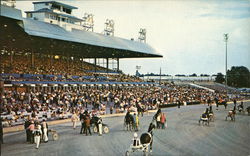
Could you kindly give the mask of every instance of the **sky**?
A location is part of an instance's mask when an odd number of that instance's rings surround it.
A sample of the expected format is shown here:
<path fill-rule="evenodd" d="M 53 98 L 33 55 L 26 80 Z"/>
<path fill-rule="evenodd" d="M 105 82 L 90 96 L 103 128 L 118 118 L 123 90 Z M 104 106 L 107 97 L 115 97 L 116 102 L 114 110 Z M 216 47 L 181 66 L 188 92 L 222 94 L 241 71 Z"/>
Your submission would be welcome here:
<path fill-rule="evenodd" d="M 244 66 L 250 69 L 250 0 L 171 0 L 65 0 L 61 2 L 78 7 L 78 10 L 73 10 L 73 15 L 82 18 L 85 12 L 94 14 L 94 32 L 103 33 L 105 19 L 113 19 L 115 23 L 115 36 L 127 39 L 138 38 L 138 33 L 141 27 L 147 29 L 147 43 L 157 50 L 159 54 L 163 55 L 163 58 L 143 58 L 121 59 L 120 64 L 120 69 L 127 74 L 135 74 L 136 66 L 141 66 L 139 72 L 144 74 L 151 73 L 155 73 L 159 74 L 161 67 L 161 73 L 173 75 L 180 74 L 189 75 L 195 73 L 198 75 L 203 74 L 210 74 L 225 73 L 225 44 L 223 34 L 228 33 L 229 37 L 228 42 L 228 70 L 233 66 Z M 24 11 L 33 10 L 33 6 L 32 1 L 26 0 L 17 0 L 16 7 Z"/>

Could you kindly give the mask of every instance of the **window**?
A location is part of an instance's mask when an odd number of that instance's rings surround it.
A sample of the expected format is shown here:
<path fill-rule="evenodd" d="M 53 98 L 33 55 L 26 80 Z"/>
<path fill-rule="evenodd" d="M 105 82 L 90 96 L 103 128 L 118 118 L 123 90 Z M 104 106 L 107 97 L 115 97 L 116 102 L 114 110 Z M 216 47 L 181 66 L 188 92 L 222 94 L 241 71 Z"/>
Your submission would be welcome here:
<path fill-rule="evenodd" d="M 52 8 L 51 6 L 52 9 L 60 10 L 60 6 L 58 5 L 52 4 Z"/>
<path fill-rule="evenodd" d="M 71 10 L 69 9 L 65 9 L 65 12 L 69 14 L 71 14 Z"/>
<path fill-rule="evenodd" d="M 50 19 L 54 19 L 52 14 L 50 14 Z"/>
<path fill-rule="evenodd" d="M 27 18 L 32 18 L 32 13 L 27 13 Z"/>

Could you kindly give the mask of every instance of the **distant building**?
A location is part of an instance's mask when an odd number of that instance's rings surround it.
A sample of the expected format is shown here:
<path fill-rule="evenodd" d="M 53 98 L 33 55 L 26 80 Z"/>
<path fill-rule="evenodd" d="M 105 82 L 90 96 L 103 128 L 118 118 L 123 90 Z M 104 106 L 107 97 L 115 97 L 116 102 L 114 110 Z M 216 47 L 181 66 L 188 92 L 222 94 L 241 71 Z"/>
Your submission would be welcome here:
<path fill-rule="evenodd" d="M 64 28 L 69 31 L 70 31 L 73 29 L 71 28 L 83 30 L 84 29 L 82 25 L 83 19 L 80 19 L 72 15 L 72 11 L 73 9 L 77 9 L 77 7 L 72 6 L 58 2 L 54 1 L 43 1 L 41 2 L 33 2 L 34 6 L 34 11 L 27 11 L 25 12 L 27 17 L 28 18 L 40 21 L 46 22 L 52 24 L 59 25 L 59 26 Z"/>

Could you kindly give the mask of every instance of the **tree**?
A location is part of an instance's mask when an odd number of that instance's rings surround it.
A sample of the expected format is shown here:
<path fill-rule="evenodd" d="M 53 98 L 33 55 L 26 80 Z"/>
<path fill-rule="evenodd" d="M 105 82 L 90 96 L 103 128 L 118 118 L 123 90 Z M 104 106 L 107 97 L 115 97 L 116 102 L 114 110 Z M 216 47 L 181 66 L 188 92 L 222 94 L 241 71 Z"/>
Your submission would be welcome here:
<path fill-rule="evenodd" d="M 242 88 L 240 87 L 250 87 L 250 73 L 248 69 L 249 68 L 247 68 L 243 66 L 233 66 L 230 71 L 229 69 L 227 72 L 228 85 L 230 86 Z"/>
<path fill-rule="evenodd" d="M 200 74 L 201 77 L 209 77 L 209 75 L 207 74 Z"/>
<path fill-rule="evenodd" d="M 197 74 L 193 73 L 194 74 L 188 76 L 194 77 L 197 77 Z"/>
<path fill-rule="evenodd" d="M 223 83 L 225 80 L 224 75 L 221 73 L 219 73 L 216 75 L 215 82 L 219 83 Z"/>

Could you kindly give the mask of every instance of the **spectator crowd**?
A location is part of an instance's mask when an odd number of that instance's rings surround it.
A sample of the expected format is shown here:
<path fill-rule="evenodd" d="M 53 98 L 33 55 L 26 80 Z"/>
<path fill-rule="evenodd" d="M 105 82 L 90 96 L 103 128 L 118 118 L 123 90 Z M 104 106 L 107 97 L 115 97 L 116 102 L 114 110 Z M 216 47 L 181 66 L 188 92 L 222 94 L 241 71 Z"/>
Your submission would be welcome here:
<path fill-rule="evenodd" d="M 135 87 L 113 88 L 101 88 L 103 89 L 90 88 L 65 90 L 20 92 L 14 91 L 5 91 L 2 100 L 3 98 L 2 117 L 4 126 L 10 126 L 23 123 L 26 118 L 31 117 L 40 121 L 44 118 L 51 120 L 70 118 L 74 111 L 78 116 L 80 112 L 87 110 L 90 114 L 97 115 L 101 115 L 109 113 L 122 113 L 128 111 L 135 112 L 139 109 L 147 110 L 158 109 L 161 105 L 176 104 L 183 104 L 195 102 L 202 103 L 210 102 L 216 99 L 222 99 L 227 98 L 225 94 L 210 92 L 206 90 L 183 85 L 167 84 L 168 85 L 162 88 L 158 87 Z"/>
<path fill-rule="evenodd" d="M 116 72 L 108 69 L 108 74 L 106 68 L 86 62 L 82 60 L 74 58 L 68 58 L 64 57 L 56 59 L 51 56 L 40 56 L 35 57 L 34 61 L 34 65 L 32 67 L 30 55 L 14 55 L 11 62 L 10 55 L 1 55 L 1 60 L 0 65 L 2 70 L 1 73 L 14 74 L 22 74 L 20 75 L 26 74 L 31 75 L 30 78 L 25 77 L 18 77 L 18 78 L 11 76 L 6 78 L 15 81 L 16 79 L 21 80 L 27 80 L 32 79 L 32 81 L 44 81 L 48 80 L 53 81 L 111 81 L 128 82 L 132 81 L 135 82 L 139 82 L 141 81 L 138 77 L 126 75 L 126 74 Z"/>

